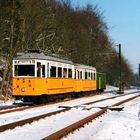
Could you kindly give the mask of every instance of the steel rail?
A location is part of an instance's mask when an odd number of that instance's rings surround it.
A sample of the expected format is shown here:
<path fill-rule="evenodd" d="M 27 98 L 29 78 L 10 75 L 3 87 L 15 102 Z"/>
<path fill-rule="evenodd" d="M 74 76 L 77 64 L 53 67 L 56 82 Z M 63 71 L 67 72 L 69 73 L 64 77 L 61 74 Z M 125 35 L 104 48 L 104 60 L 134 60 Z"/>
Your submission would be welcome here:
<path fill-rule="evenodd" d="M 31 122 L 36 121 L 43 118 L 53 115 L 63 112 L 70 110 L 72 108 L 65 108 L 67 109 L 60 110 L 53 112 L 48 113 L 41 115 L 30 118 L 23 120 L 19 121 L 4 125 L 0 126 L 0 132 L 2 132 L 9 129 L 12 129 L 18 126 L 22 126 L 28 123 L 33 123 Z"/>
<path fill-rule="evenodd" d="M 112 105 L 113 106 L 118 106 L 124 103 L 134 99 L 140 96 L 140 95 L 136 95 L 136 96 L 129 98 L 119 102 Z"/>
<path fill-rule="evenodd" d="M 85 105 L 89 105 L 90 104 L 99 102 L 104 101 L 109 99 L 113 99 L 119 97 L 128 95 L 133 94 L 138 92 L 131 92 L 133 93 L 129 93 L 118 95 L 111 97 L 102 99 L 95 101 L 94 101 L 87 103 L 83 104 Z"/>
<path fill-rule="evenodd" d="M 27 123 L 31 123 L 36 120 L 38 120 L 42 118 L 44 118 L 48 116 L 54 115 L 58 113 L 64 112 L 69 110 L 73 107 L 68 107 L 62 110 L 56 111 L 49 113 L 48 113 L 41 115 L 30 118 L 23 120 L 19 121 L 4 125 L 0 126 L 0 132 L 2 132 L 8 129 L 12 129 L 18 126 L 22 126 L 26 124 Z M 99 101 L 95 101 L 95 102 L 99 102 L 102 100 L 97 100 Z M 119 96 L 116 96 L 112 98 L 116 98 Z M 105 98 L 106 101 L 108 98 Z M 40 104 L 39 106 L 41 106 Z M 106 109 L 105 107 L 104 109 Z"/>
<path fill-rule="evenodd" d="M 13 109 L 9 110 L 2 111 L 1 110 L 0 115 L 13 112 L 27 110 L 25 109 L 30 109 L 39 107 L 49 105 L 47 104 L 43 104 L 39 105 L 35 105 L 31 106 L 24 107 L 26 106 L 16 106 L 15 109 L 11 110 Z M 19 108 L 18 109 L 18 107 L 19 107 Z M 22 109 L 22 107 L 23 107 L 23 108 Z"/>
<path fill-rule="evenodd" d="M 15 106 L 8 107 L 6 108 L 0 109 L 0 115 L 4 114 L 18 111 L 22 111 L 28 109 L 36 108 L 44 106 L 51 105 L 58 103 L 66 102 L 68 101 L 58 101 L 54 102 L 49 102 L 44 104 L 40 104 L 36 105 L 37 104 L 25 107 L 25 105 Z M 6 109 L 11 109 L 14 108 L 16 108 L 12 110 L 8 110 Z M 17 108 L 19 107 L 24 107 L 22 108 Z M 75 100 L 77 99 L 72 99 Z"/>
<path fill-rule="evenodd" d="M 0 111 L 7 110 L 5 109 L 10 109 L 20 107 L 22 106 L 7 106 L 9 107 L 0 108 Z"/>
<path fill-rule="evenodd" d="M 14 106 L 14 108 L 13 106 L 3 109 L 1 109 L 5 111 L 1 111 L 0 114 L 0 115 L 13 112 L 27 110 L 25 109 L 30 109 L 39 107 L 53 104 L 58 103 L 60 102 L 56 102 L 54 103 L 50 103 L 38 105 L 36 105 L 24 107 L 24 104 L 23 106 L 19 105 L 21 106 Z M 122 94 L 124 95 L 119 95 L 107 98 L 101 99 L 94 101 L 83 104 L 81 105 L 87 105 L 99 102 L 106 100 L 111 99 L 122 96 L 129 95 L 127 94 Z M 6 109 L 11 109 L 11 110 L 5 110 Z M 62 102 L 66 102 L 68 101 L 64 101 Z M 12 110 L 13 107 L 14 109 L 15 107 L 15 109 Z M 22 106 L 24 108 L 21 108 Z M 75 98 L 74 100 L 76 100 Z M 80 106 L 79 104 L 78 106 Z M 17 107 L 21 107 L 19 108 Z"/>
<path fill-rule="evenodd" d="M 79 121 L 70 125 L 69 126 L 58 131 L 42 139 L 43 140 L 59 140 L 63 137 L 77 129 L 90 122 L 96 118 L 100 116 L 106 112 L 107 112 L 107 108 L 108 110 L 107 106 L 106 108 L 102 109 L 99 111 Z M 120 105 L 122 104 L 129 101 L 134 99 L 140 96 L 140 95 L 138 95 L 133 97 L 132 97 L 119 102 L 114 104 L 115 105 L 111 105 L 114 106 Z"/>
<path fill-rule="evenodd" d="M 4 114 L 18 111 L 22 111 L 28 109 L 39 107 L 43 106 L 52 105 L 58 103 L 67 102 L 72 100 L 76 100 L 82 98 L 88 97 L 89 96 L 86 96 L 82 97 L 76 98 L 69 100 L 57 101 L 53 102 L 49 102 L 44 104 L 34 105 L 30 106 L 24 107 L 25 105 L 13 106 L 6 107 L 4 108 L 0 108 L 0 115 Z M 25 108 L 17 108 L 19 107 L 23 107 Z M 12 110 L 12 108 L 16 108 L 14 109 Z M 11 109 L 11 110 L 7 110 L 7 109 Z M 95 95 L 96 94 L 92 95 L 95 96 Z"/>
<path fill-rule="evenodd" d="M 69 133 L 81 127 L 85 124 L 100 116 L 106 112 L 107 110 L 108 109 L 103 109 L 99 111 L 81 120 L 73 124 L 69 125 L 69 126 L 58 131 L 42 139 L 43 140 L 61 140 L 59 139 L 65 136 Z"/>
<path fill-rule="evenodd" d="M 66 102 L 68 101 L 57 101 L 57 102 L 42 104 L 38 105 L 34 105 L 30 106 L 24 107 L 26 105 L 12 106 L 10 106 L 6 108 L 0 108 L 0 115 L 4 114 L 18 111 L 22 111 L 28 109 L 39 107 L 53 104 L 57 103 Z M 94 103 L 95 103 L 106 100 L 111 99 L 118 97 L 123 96 L 130 94 L 134 94 L 132 93 L 126 93 L 128 94 L 117 95 L 112 97 L 96 100 L 98 101 L 94 101 L 87 103 L 81 105 L 88 105 Z M 16 108 L 12 110 L 8 110 L 6 109 L 11 109 L 14 108 Z M 25 108 L 17 108 L 19 107 L 23 107 Z M 85 97 L 81 97 L 79 98 L 83 98 Z M 77 99 L 73 99 L 71 100 L 75 100 Z M 95 96 L 94 94 L 93 96 Z"/>

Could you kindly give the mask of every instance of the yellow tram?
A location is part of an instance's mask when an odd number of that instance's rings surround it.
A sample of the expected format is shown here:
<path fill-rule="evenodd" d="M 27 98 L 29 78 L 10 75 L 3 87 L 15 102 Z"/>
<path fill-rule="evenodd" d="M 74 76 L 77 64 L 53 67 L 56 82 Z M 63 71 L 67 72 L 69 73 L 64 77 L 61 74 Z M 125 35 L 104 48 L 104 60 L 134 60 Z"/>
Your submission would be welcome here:
<path fill-rule="evenodd" d="M 60 94 L 69 93 L 77 94 L 77 92 L 88 91 L 92 91 L 96 90 L 96 68 L 79 64 L 76 64 L 69 60 L 59 57 L 58 55 L 46 54 L 42 52 L 35 50 L 37 51 L 31 51 L 31 50 L 26 53 L 18 53 L 16 57 L 13 60 L 13 96 L 18 99 L 20 98 L 33 100 L 31 99 L 38 99 L 38 97 L 43 97 L 43 98 L 47 95 L 56 95 Z"/>

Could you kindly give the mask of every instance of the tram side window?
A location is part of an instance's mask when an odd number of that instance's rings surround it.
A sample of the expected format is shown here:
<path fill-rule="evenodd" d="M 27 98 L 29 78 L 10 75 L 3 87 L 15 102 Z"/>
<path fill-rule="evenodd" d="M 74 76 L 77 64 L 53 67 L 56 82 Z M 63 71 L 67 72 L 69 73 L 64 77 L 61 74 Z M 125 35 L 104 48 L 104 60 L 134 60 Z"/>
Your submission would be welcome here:
<path fill-rule="evenodd" d="M 79 71 L 77 71 L 78 75 L 78 81 L 79 79 Z"/>
<path fill-rule="evenodd" d="M 89 73 L 85 72 L 85 80 L 87 80 L 87 74 Z"/>
<path fill-rule="evenodd" d="M 58 77 L 62 77 L 62 68 L 60 67 L 58 67 Z"/>
<path fill-rule="evenodd" d="M 42 77 L 45 77 L 45 65 L 42 65 Z"/>
<path fill-rule="evenodd" d="M 94 72 L 94 81 L 96 78 L 96 74 Z"/>
<path fill-rule="evenodd" d="M 91 73 L 89 71 L 89 78 L 87 79 L 91 80 Z"/>
<path fill-rule="evenodd" d="M 41 77 L 41 63 L 39 62 L 37 62 L 37 77 Z"/>
<path fill-rule="evenodd" d="M 51 66 L 51 70 L 50 73 L 51 77 L 56 77 L 56 67 L 55 66 Z"/>
<path fill-rule="evenodd" d="M 80 79 L 82 79 L 82 71 L 80 71 Z"/>
<path fill-rule="evenodd" d="M 63 71 L 63 78 L 67 78 L 67 68 L 64 68 Z"/>
<path fill-rule="evenodd" d="M 93 73 L 91 73 L 91 80 L 93 80 Z"/>
<path fill-rule="evenodd" d="M 87 74 L 87 80 L 90 80 L 90 72 L 87 72 L 86 76 Z"/>
<path fill-rule="evenodd" d="M 68 69 L 68 78 L 72 78 L 72 69 Z"/>
<path fill-rule="evenodd" d="M 77 79 L 76 76 L 77 76 L 76 72 L 76 68 L 75 71 L 75 79 Z"/>
<path fill-rule="evenodd" d="M 49 63 L 47 63 L 47 77 L 49 77 Z"/>
<path fill-rule="evenodd" d="M 18 65 L 15 65 L 15 76 L 19 76 L 19 73 L 18 70 L 19 72 Z"/>
<path fill-rule="evenodd" d="M 89 71 L 89 80 L 91 80 L 91 73 Z"/>
<path fill-rule="evenodd" d="M 92 80 L 95 80 L 95 73 L 91 73 L 91 76 Z"/>
<path fill-rule="evenodd" d="M 35 76 L 35 66 L 33 65 L 15 65 L 15 76 Z"/>

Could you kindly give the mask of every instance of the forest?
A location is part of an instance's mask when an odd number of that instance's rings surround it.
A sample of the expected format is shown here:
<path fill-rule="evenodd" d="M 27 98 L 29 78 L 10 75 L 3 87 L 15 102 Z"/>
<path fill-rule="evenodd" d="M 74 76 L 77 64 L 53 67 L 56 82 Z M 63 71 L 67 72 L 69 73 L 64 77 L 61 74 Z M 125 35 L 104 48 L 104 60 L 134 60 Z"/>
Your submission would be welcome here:
<path fill-rule="evenodd" d="M 56 53 L 71 60 L 76 63 L 79 63 L 96 67 L 99 72 L 106 73 L 107 79 L 107 84 L 118 86 L 119 84 L 119 59 L 118 48 L 114 42 L 109 35 L 109 28 L 106 22 L 104 16 L 101 9 L 96 5 L 88 5 L 83 8 L 78 7 L 73 7 L 71 0 L 0 0 L 0 65 L 0 94 L 7 97 L 11 96 L 12 92 L 12 60 L 17 52 L 24 52 L 30 49 L 38 49 L 44 52 Z M 122 68 L 122 85 L 127 86 L 136 84 L 136 76 L 133 72 L 129 63 L 122 54 L 121 56 Z"/>

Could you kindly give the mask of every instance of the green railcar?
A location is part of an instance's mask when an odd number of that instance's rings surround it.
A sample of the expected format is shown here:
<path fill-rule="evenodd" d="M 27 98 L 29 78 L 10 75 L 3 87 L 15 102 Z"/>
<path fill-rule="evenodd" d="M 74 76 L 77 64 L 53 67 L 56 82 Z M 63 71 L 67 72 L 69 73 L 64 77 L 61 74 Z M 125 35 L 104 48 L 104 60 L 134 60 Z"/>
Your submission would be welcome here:
<path fill-rule="evenodd" d="M 104 89 L 106 89 L 106 74 L 102 73 L 97 73 L 97 80 L 96 87 L 97 85 L 97 90 L 103 92 Z"/>

